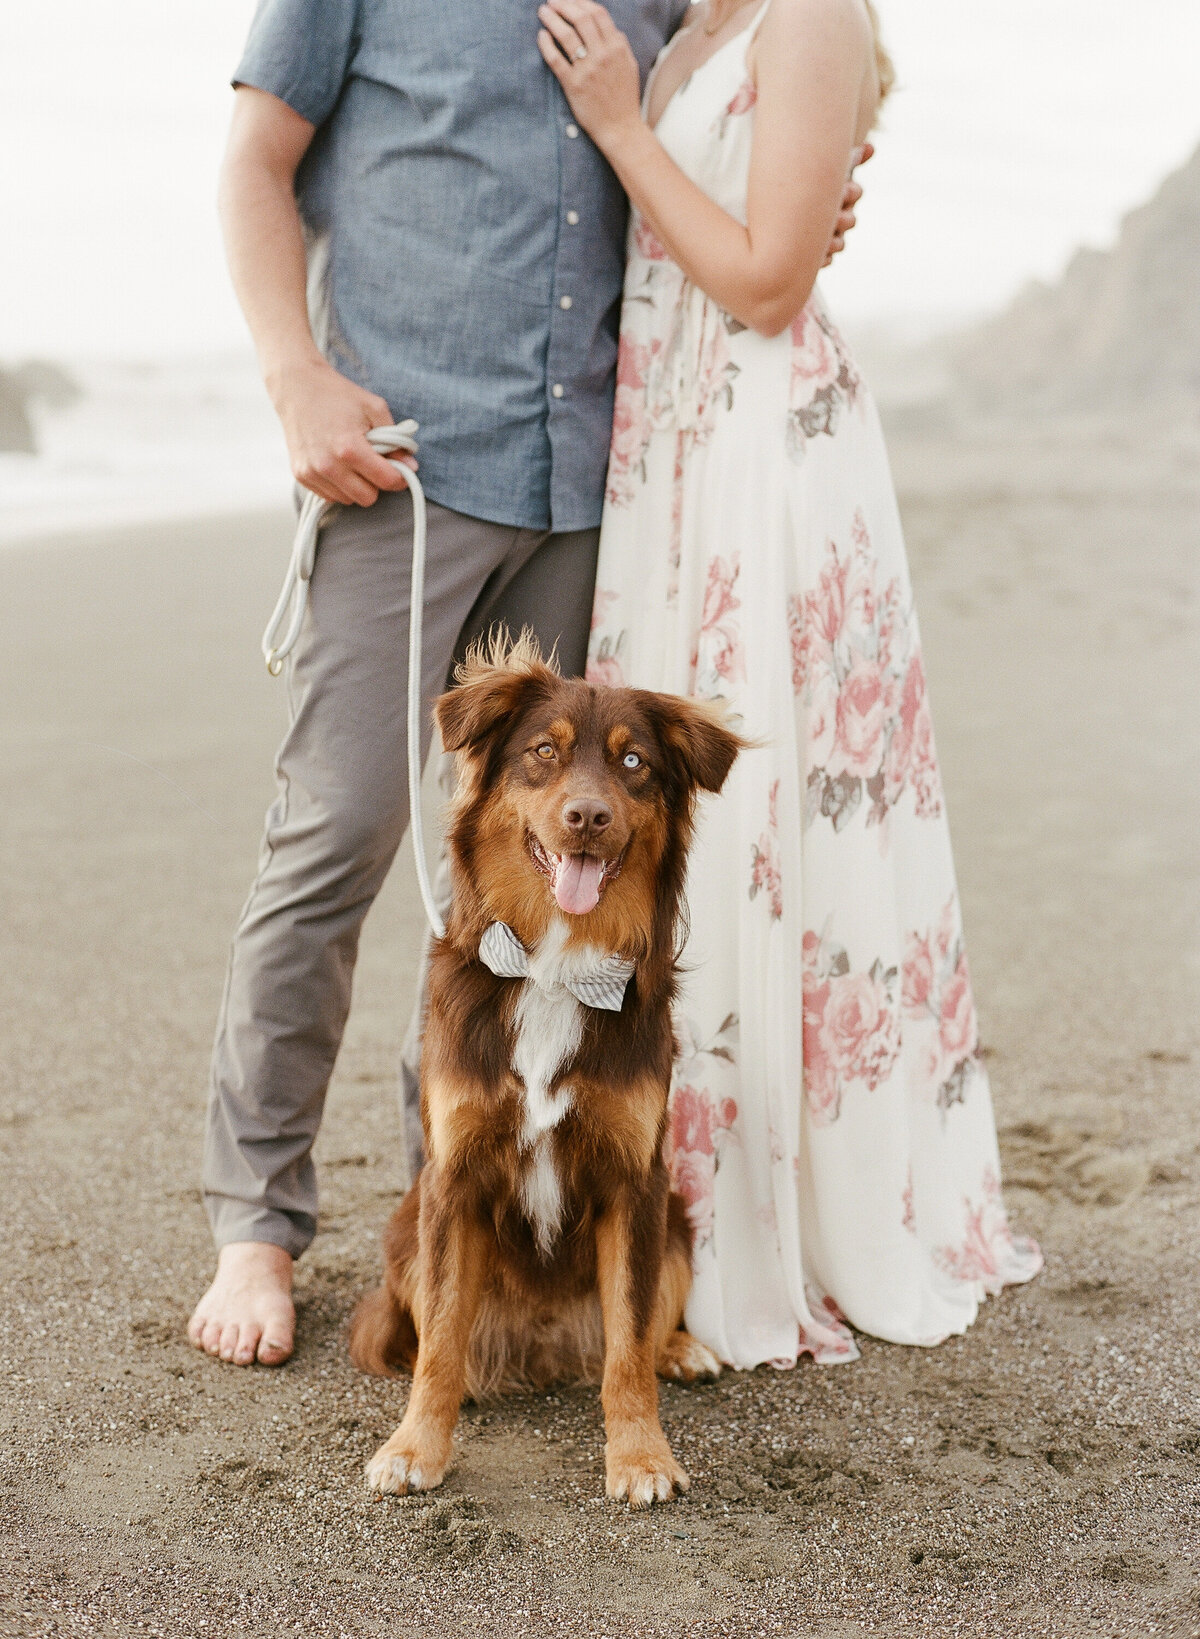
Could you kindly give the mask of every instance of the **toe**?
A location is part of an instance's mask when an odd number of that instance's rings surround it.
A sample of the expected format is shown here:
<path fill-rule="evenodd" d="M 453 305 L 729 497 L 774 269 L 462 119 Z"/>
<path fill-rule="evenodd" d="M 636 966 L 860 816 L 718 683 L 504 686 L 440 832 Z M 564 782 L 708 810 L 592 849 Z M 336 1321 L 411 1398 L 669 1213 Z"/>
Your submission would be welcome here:
<path fill-rule="evenodd" d="M 247 1365 L 254 1363 L 259 1346 L 262 1328 L 254 1324 L 244 1324 L 239 1328 L 236 1346 L 232 1358 L 234 1364 Z"/>
<path fill-rule="evenodd" d="M 269 1366 L 281 1365 L 289 1359 L 293 1351 L 291 1344 L 264 1338 L 257 1348 L 257 1358 L 259 1363 Z"/>
<path fill-rule="evenodd" d="M 226 1322 L 221 1331 L 217 1352 L 222 1360 L 232 1361 L 237 1347 L 239 1332 L 239 1327 L 236 1321 Z"/>
<path fill-rule="evenodd" d="M 223 1325 L 217 1320 L 209 1319 L 204 1324 L 200 1336 L 199 1347 L 209 1354 L 214 1356 L 218 1354 Z"/>
<path fill-rule="evenodd" d="M 277 1324 L 268 1326 L 263 1332 L 257 1346 L 257 1358 L 260 1363 L 271 1366 L 283 1364 L 293 1354 L 294 1340 L 292 1330 Z"/>
<path fill-rule="evenodd" d="M 393 1455 L 384 1447 L 366 1464 L 365 1475 L 368 1487 L 381 1492 L 404 1495 L 407 1491 L 409 1477 L 407 1460 L 402 1456 Z"/>

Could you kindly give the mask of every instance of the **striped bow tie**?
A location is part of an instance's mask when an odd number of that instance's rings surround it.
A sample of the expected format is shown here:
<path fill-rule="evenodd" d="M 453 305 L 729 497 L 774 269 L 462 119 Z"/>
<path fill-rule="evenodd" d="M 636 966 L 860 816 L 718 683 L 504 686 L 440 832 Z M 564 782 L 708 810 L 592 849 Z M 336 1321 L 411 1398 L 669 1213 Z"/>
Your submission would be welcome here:
<path fill-rule="evenodd" d="M 599 959 L 594 969 L 565 976 L 561 982 L 581 1002 L 588 1007 L 617 1012 L 621 1010 L 627 985 L 634 972 L 634 963 L 609 954 Z M 531 969 L 529 954 L 510 927 L 502 922 L 495 922 L 489 926 L 480 942 L 479 959 L 499 978 L 529 978 Z"/>

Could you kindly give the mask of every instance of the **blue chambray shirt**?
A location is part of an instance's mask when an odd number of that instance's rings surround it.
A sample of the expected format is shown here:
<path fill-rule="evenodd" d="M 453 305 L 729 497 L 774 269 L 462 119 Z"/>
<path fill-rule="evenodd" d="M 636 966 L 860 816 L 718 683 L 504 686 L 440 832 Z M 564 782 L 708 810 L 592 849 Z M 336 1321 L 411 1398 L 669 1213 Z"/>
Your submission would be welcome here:
<path fill-rule="evenodd" d="M 582 130 L 537 49 L 536 0 L 261 0 L 234 81 L 271 92 L 319 128 L 297 176 L 297 197 L 308 240 L 310 308 L 317 341 L 336 369 L 385 398 L 394 416 L 419 420 L 421 476 L 431 499 L 471 517 L 534 529 L 576 530 L 599 524 L 611 427 L 627 204 L 616 177 Z M 628 37 L 644 75 L 688 8 L 686 0 L 607 0 L 616 24 Z"/>

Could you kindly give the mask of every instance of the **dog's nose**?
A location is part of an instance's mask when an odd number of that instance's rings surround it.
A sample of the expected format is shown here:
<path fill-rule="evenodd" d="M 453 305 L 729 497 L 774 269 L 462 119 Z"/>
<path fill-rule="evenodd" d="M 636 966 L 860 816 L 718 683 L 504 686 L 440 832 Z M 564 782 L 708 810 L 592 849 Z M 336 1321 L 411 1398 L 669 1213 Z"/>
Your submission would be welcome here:
<path fill-rule="evenodd" d="M 612 812 L 601 800 L 588 798 L 580 798 L 567 801 L 562 812 L 563 823 L 568 830 L 580 836 L 596 835 L 606 829 L 612 822 Z"/>

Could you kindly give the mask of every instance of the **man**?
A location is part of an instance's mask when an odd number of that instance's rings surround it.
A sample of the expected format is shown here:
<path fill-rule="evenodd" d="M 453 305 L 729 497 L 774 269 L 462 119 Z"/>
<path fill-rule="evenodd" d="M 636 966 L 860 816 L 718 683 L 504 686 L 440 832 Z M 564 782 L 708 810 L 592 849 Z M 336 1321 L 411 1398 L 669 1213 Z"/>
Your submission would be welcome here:
<path fill-rule="evenodd" d="M 627 204 L 612 173 L 577 125 L 538 51 L 534 0 L 262 0 L 237 74 L 234 116 L 222 177 L 221 210 L 231 270 L 300 484 L 343 507 L 323 530 L 305 625 L 287 673 L 290 725 L 277 759 L 278 795 L 267 816 L 258 873 L 235 934 L 214 1049 L 204 1170 L 205 1203 L 219 1252 L 217 1275 L 188 1325 L 194 1344 L 234 1364 L 281 1364 L 293 1350 L 292 1264 L 316 1233 L 317 1192 L 311 1152 L 346 1019 L 359 931 L 403 835 L 407 814 L 405 720 L 411 515 L 403 468 L 372 451 L 365 431 L 413 415 L 420 421 L 421 473 L 430 503 L 422 668 L 427 711 L 468 640 L 498 621 L 531 627 L 569 675 L 584 670 L 611 415 Z M 644 74 L 686 10 L 687 0 L 611 0 Z M 831 251 L 839 250 L 860 190 L 850 185 Z"/>

